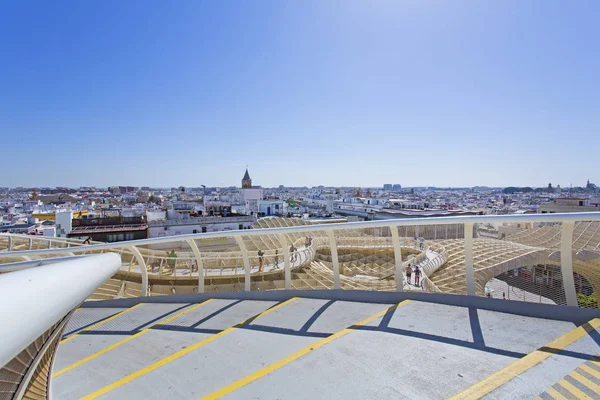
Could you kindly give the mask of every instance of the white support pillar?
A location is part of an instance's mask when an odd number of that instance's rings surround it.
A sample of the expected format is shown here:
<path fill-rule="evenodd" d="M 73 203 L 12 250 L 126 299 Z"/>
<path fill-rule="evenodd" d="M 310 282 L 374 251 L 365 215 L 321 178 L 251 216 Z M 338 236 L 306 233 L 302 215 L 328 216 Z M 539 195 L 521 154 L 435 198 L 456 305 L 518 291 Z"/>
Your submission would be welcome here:
<path fill-rule="evenodd" d="M 8 235 L 8 250 L 9 252 L 12 251 L 13 247 L 13 239 L 11 235 Z"/>
<path fill-rule="evenodd" d="M 204 271 L 203 264 L 201 256 L 199 249 L 197 245 L 193 239 L 190 239 L 186 241 L 192 250 L 194 254 L 196 260 L 196 264 L 198 268 L 199 279 L 198 282 L 198 293 L 204 293 Z"/>
<path fill-rule="evenodd" d="M 336 239 L 333 230 L 328 230 L 327 233 L 329 240 L 330 248 L 332 256 L 333 271 L 334 283 L 334 289 L 341 289 L 340 278 L 340 270 L 338 256 Z"/>
<path fill-rule="evenodd" d="M 574 222 L 562 222 L 561 247 L 560 253 L 562 278 L 567 304 L 567 306 L 578 306 L 576 291 L 573 273 L 572 250 L 572 242 L 573 238 Z"/>
<path fill-rule="evenodd" d="M 149 284 L 148 276 L 147 267 L 142 255 L 138 249 L 134 246 L 130 246 L 129 248 L 133 254 L 136 260 L 140 267 L 141 277 L 141 284 L 142 288 L 141 293 L 143 297 L 149 296 L 148 289 Z"/>
<path fill-rule="evenodd" d="M 288 244 L 285 235 L 281 234 L 277 236 L 278 238 L 283 250 L 284 267 L 284 271 L 285 289 L 290 291 L 292 287 L 291 284 L 291 275 L 290 258 L 290 254 Z"/>
<path fill-rule="evenodd" d="M 395 278 L 397 286 L 397 291 L 403 291 L 404 281 L 404 277 L 402 269 L 402 263 L 401 248 L 399 236 L 398 232 L 398 228 L 394 226 L 390 226 L 395 258 Z"/>
<path fill-rule="evenodd" d="M 245 277 L 245 291 L 251 291 L 251 269 L 249 257 L 248 252 L 243 241 L 242 237 L 236 236 L 235 239 L 241 251 L 244 265 Z"/>
<path fill-rule="evenodd" d="M 473 223 L 464 223 L 464 235 L 465 257 L 466 279 L 467 295 L 475 295 L 474 269 L 473 260 Z"/>
<path fill-rule="evenodd" d="M 31 250 L 32 250 L 32 240 L 30 237 L 28 240 L 28 249 Z"/>

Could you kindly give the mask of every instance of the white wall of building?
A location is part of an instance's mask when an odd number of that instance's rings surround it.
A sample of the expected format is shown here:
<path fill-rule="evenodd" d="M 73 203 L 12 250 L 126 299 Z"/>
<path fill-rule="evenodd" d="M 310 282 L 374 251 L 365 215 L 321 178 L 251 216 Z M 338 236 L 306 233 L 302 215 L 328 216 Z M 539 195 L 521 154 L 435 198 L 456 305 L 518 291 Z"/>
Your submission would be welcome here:
<path fill-rule="evenodd" d="M 57 212 L 55 216 L 56 228 L 56 237 L 66 237 L 71 232 L 72 228 L 72 224 L 73 212 L 69 211 L 65 211 L 63 212 Z"/>

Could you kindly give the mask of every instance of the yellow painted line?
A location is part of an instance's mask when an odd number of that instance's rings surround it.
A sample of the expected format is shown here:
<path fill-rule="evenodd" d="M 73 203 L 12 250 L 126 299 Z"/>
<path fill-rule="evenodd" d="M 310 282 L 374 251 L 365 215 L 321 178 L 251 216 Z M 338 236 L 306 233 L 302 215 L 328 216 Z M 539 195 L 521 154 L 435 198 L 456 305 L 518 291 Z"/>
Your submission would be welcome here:
<path fill-rule="evenodd" d="M 581 383 L 583 385 L 590 389 L 596 393 L 600 393 L 600 385 L 597 384 L 587 378 L 576 371 L 573 371 L 569 376 Z"/>
<path fill-rule="evenodd" d="M 94 399 L 107 393 L 150 372 L 159 368 L 223 336 L 233 331 L 237 330 L 239 326 L 244 324 L 248 321 L 253 321 L 266 315 L 298 299 L 297 296 L 288 300 L 266 310 L 254 317 L 244 321 L 239 324 L 224 330 L 179 351 L 148 366 L 124 377 L 86 396 L 81 398 L 81 400 L 89 400 Z"/>
<path fill-rule="evenodd" d="M 258 370 L 251 374 L 220 389 L 202 398 L 202 400 L 214 399 L 218 399 L 250 383 L 271 373 L 280 368 L 305 355 L 355 330 L 355 327 L 364 325 L 378 318 L 382 317 L 390 310 L 409 304 L 412 300 L 405 300 L 400 303 L 379 312 L 369 317 L 364 319 L 353 325 L 316 342 L 278 361 Z"/>
<path fill-rule="evenodd" d="M 213 300 L 211 299 L 187 308 L 185 310 L 155 324 L 150 327 L 146 328 L 135 334 L 130 336 L 101 350 L 70 365 L 53 374 L 52 377 L 55 378 L 67 372 L 116 348 L 134 339 L 147 333 L 157 326 L 166 324 L 194 310 Z"/>
<path fill-rule="evenodd" d="M 589 333 L 584 326 L 580 326 L 560 337 L 556 339 L 539 349 L 516 361 L 450 398 L 450 400 L 469 399 L 479 399 L 506 383 L 553 355 L 553 353 L 543 350 L 543 348 L 549 348 L 561 350 L 580 339 Z M 596 318 L 586 323 L 594 329 L 600 328 L 600 318 Z"/>
<path fill-rule="evenodd" d="M 556 400 L 570 400 L 552 387 L 551 387 L 545 392 Z"/>
<path fill-rule="evenodd" d="M 78 336 L 83 332 L 88 331 L 90 331 L 106 323 L 117 318 L 126 313 L 142 305 L 144 303 L 139 303 L 134 306 L 120 312 L 114 315 L 95 324 L 81 330 L 78 333 L 70 335 L 70 336 L 60 341 L 60 344 L 67 342 Z"/>
<path fill-rule="evenodd" d="M 578 367 L 580 368 L 584 371 L 596 378 L 599 379 L 600 379 L 600 372 L 599 372 L 593 368 L 590 367 L 584 364 L 583 364 Z"/>
<path fill-rule="evenodd" d="M 591 400 L 591 397 L 564 379 L 563 379 L 557 383 L 559 384 L 559 385 L 575 396 L 578 400 L 589 399 Z"/>

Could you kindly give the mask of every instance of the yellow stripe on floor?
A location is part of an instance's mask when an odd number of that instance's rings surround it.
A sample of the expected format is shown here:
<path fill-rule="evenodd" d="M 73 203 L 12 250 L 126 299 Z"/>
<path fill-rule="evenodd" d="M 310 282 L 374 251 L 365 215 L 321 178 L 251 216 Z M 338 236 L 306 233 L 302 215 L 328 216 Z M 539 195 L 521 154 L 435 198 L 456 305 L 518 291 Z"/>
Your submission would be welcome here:
<path fill-rule="evenodd" d="M 580 390 L 565 379 L 563 379 L 557 383 L 559 385 L 572 394 L 579 400 L 589 399 L 591 400 L 591 397 L 587 395 L 587 394 Z"/>
<path fill-rule="evenodd" d="M 554 399 L 557 400 L 569 400 L 568 398 L 563 395 L 555 389 L 551 387 L 545 392 L 549 395 Z"/>
<path fill-rule="evenodd" d="M 148 366 L 112 383 L 99 390 L 81 398 L 83 400 L 89 400 L 94 399 L 111 391 L 146 374 L 163 366 L 221 337 L 229 333 L 238 329 L 238 326 L 243 325 L 248 319 L 239 324 L 224 330 L 179 351 Z M 254 321 L 298 299 L 297 296 L 288 300 L 266 310 L 249 320 Z"/>
<path fill-rule="evenodd" d="M 142 330 L 141 331 L 107 347 L 68 366 L 53 374 L 52 377 L 55 378 L 67 372 L 116 348 L 134 339 L 147 333 L 157 326 L 166 324 L 194 310 L 213 300 L 210 299 L 203 302 L 187 308 L 185 310 L 157 323 L 150 327 Z"/>
<path fill-rule="evenodd" d="M 598 329 L 600 326 L 600 318 L 595 318 L 587 323 L 574 329 L 537 350 L 516 361 L 461 392 L 450 398 L 451 400 L 468 399 L 479 399 L 533 367 L 549 357 L 554 353 L 542 349 L 547 348 L 561 350 L 580 339 L 588 334 L 586 327 L 587 324 L 593 329 Z"/>
<path fill-rule="evenodd" d="M 121 316 L 122 315 L 127 313 L 142 305 L 144 303 L 139 303 L 110 317 L 88 327 L 83 329 L 76 333 L 60 341 L 60 344 L 67 342 L 78 336 L 83 332 L 90 331 L 100 326 Z"/>
<path fill-rule="evenodd" d="M 358 326 L 362 326 L 374 320 L 383 316 L 389 311 L 400 307 L 410 303 L 412 300 L 405 300 L 400 303 L 377 313 L 367 318 L 362 320 L 348 328 L 344 329 L 302 349 L 276 362 L 258 370 L 251 374 L 202 398 L 202 400 L 217 399 L 222 397 L 256 380 L 265 376 L 320 347 L 350 333 Z"/>
<path fill-rule="evenodd" d="M 569 376 L 596 393 L 600 393 L 600 385 L 597 384 L 587 378 L 576 371 L 573 371 Z"/>
<path fill-rule="evenodd" d="M 598 379 L 600 379 L 600 372 L 584 364 L 583 364 L 578 367 L 590 375 Z"/>

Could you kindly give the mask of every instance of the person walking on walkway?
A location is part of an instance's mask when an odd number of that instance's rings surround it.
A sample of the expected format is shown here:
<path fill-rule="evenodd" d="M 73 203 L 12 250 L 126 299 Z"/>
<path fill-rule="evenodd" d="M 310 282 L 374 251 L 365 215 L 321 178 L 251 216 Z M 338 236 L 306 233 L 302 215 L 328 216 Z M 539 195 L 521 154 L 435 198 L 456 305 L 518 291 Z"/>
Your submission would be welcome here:
<path fill-rule="evenodd" d="M 278 249 L 275 250 L 274 261 L 274 267 L 277 268 L 278 268 L 279 256 Z"/>
<path fill-rule="evenodd" d="M 175 252 L 175 250 L 171 250 L 171 252 L 168 256 L 168 258 L 167 263 L 170 269 L 171 269 L 170 274 L 174 274 L 175 272 L 176 265 L 177 259 L 177 255 Z"/>
<path fill-rule="evenodd" d="M 258 254 L 259 269 L 258 271 L 259 273 L 262 272 L 263 266 L 263 259 L 264 253 L 263 251 L 259 249 Z"/>
<path fill-rule="evenodd" d="M 420 268 L 417 266 L 415 269 L 415 284 L 416 286 L 420 286 L 420 282 L 421 272 Z"/>
<path fill-rule="evenodd" d="M 410 286 L 412 283 L 411 279 L 412 277 L 412 272 L 413 272 L 410 264 L 409 263 L 407 267 L 406 268 L 406 272 L 407 282 Z"/>
<path fill-rule="evenodd" d="M 289 251 L 290 253 L 290 260 L 292 263 L 296 261 L 296 249 L 294 245 L 292 244 L 290 247 Z"/>

